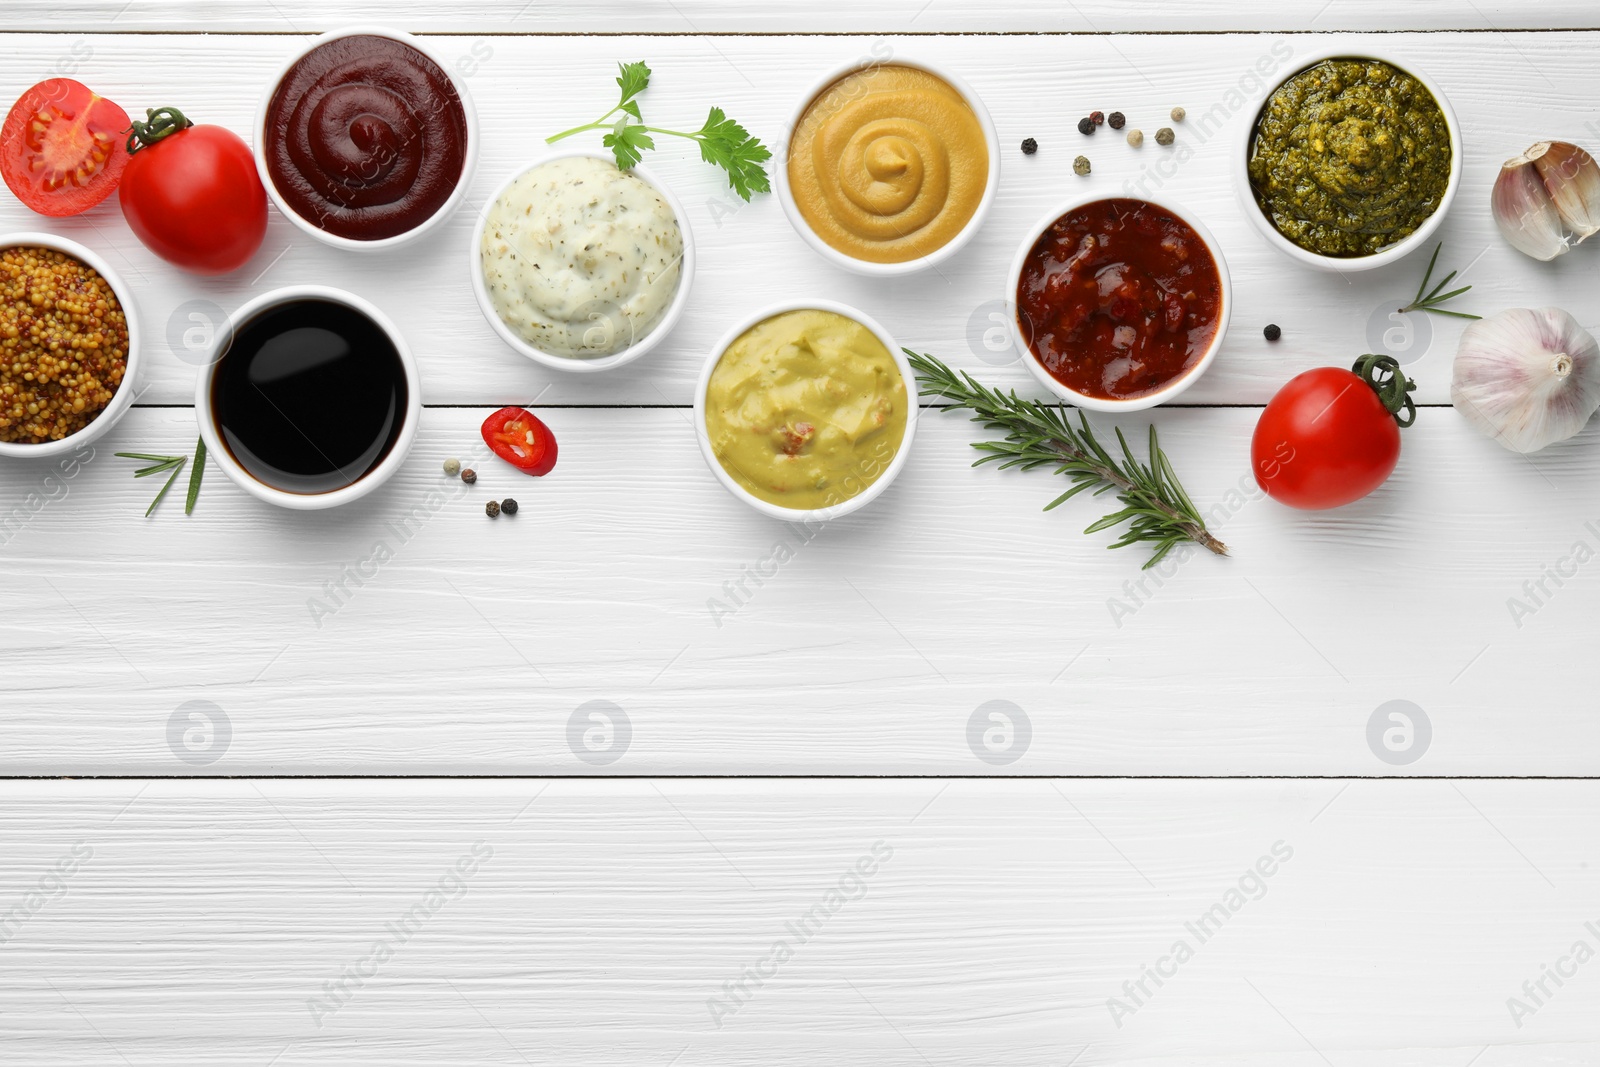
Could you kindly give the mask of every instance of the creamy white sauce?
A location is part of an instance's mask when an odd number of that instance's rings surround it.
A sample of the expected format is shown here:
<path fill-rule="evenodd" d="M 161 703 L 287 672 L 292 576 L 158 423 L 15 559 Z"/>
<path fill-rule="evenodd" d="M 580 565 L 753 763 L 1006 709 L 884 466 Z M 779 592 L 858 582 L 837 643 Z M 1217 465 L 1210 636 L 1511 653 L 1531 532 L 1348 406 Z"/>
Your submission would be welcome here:
<path fill-rule="evenodd" d="M 489 209 L 480 252 L 480 264 L 491 304 L 512 332 L 543 352 L 574 358 L 596 358 L 615 354 L 644 338 L 657 327 L 678 291 L 684 238 L 677 218 L 661 194 L 645 181 L 600 158 L 570 157 L 535 166 L 516 179 Z"/>

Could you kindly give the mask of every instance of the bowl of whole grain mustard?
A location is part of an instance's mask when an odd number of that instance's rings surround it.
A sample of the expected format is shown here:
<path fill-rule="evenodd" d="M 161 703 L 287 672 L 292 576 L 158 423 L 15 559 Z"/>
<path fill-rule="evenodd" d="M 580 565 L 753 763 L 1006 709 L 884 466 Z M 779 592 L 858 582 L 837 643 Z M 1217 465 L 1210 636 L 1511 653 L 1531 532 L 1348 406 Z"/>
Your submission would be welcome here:
<path fill-rule="evenodd" d="M 51 458 L 87 445 L 107 433 L 133 404 L 139 367 L 139 330 L 129 288 L 105 260 L 78 243 L 50 234 L 29 231 L 0 237 L 0 457 Z"/>
<path fill-rule="evenodd" d="M 1461 133 L 1454 113 L 1438 85 L 1414 65 L 1386 56 L 1333 49 L 1312 55 L 1269 91 L 1234 155 L 1237 184 L 1248 215 L 1268 242 L 1299 262 L 1321 269 L 1344 271 L 1370 269 L 1391 263 L 1426 244 L 1440 225 L 1459 187 L 1462 169 Z"/>

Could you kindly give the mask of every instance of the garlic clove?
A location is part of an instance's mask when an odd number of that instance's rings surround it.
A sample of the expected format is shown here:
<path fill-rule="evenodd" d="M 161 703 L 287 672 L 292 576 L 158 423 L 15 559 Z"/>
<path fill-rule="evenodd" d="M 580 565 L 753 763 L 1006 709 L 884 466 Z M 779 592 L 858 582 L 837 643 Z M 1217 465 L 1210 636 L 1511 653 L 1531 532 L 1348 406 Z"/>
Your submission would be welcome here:
<path fill-rule="evenodd" d="M 1463 332 L 1454 365 L 1451 392 L 1452 403 L 1469 424 L 1514 452 L 1530 453 L 1579 433 L 1600 404 L 1600 343 L 1569 314 L 1557 308 L 1509 310 L 1471 324 Z"/>
<path fill-rule="evenodd" d="M 1569 246 L 1568 236 L 1555 202 L 1535 167 L 1524 157 L 1517 157 L 1504 165 L 1492 191 L 1491 204 L 1494 216 L 1502 235 L 1516 249 L 1538 260 L 1549 261 L 1566 252 Z"/>
<path fill-rule="evenodd" d="M 1587 151 L 1568 142 L 1545 142 L 1545 150 L 1531 161 L 1549 191 L 1562 220 L 1577 236 L 1575 244 L 1600 230 L 1600 166 Z"/>

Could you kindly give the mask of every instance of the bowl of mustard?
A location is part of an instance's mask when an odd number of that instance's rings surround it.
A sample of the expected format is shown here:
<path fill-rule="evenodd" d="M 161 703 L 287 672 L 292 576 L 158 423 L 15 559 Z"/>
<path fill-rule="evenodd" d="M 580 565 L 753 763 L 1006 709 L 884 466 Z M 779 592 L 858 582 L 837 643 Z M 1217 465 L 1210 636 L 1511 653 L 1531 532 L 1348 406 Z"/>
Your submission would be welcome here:
<path fill-rule="evenodd" d="M 1462 138 L 1456 116 L 1439 86 L 1414 65 L 1373 51 L 1330 48 L 1305 57 L 1270 89 L 1234 153 L 1235 179 L 1248 216 L 1267 242 L 1304 265 L 1342 272 L 1371 269 L 1388 264 L 1427 244 L 1442 222 L 1459 188 L 1462 171 Z"/>
<path fill-rule="evenodd" d="M 854 512 L 884 492 L 905 465 L 914 435 L 917 411 L 914 375 L 908 361 L 882 326 L 855 308 L 828 300 L 791 301 L 766 307 L 733 325 L 715 346 L 700 375 L 695 397 L 695 423 L 700 446 L 708 467 L 728 491 L 767 516 L 790 521 L 821 522 Z"/>
<path fill-rule="evenodd" d="M 980 99 L 959 77 L 924 61 L 899 57 L 858 60 L 825 74 L 803 97 L 789 120 L 790 135 L 781 165 L 776 167 L 776 192 L 790 223 L 811 247 L 839 267 L 870 276 L 899 276 L 928 269 L 956 254 L 977 233 L 992 204 L 999 184 L 999 144 L 994 124 Z"/>

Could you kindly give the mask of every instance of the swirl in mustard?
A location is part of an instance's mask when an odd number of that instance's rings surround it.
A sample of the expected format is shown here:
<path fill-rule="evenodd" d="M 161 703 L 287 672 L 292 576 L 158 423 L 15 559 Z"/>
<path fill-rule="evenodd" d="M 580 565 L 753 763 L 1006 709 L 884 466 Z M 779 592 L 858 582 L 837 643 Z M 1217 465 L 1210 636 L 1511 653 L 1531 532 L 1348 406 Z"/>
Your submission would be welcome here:
<path fill-rule="evenodd" d="M 790 188 L 801 215 L 823 242 L 850 257 L 876 263 L 904 262 L 926 256 L 950 242 L 965 227 L 980 206 L 991 166 L 983 129 L 973 109 L 952 85 L 930 72 L 903 65 L 883 65 L 852 72 L 820 92 L 803 113 L 791 140 L 787 167 Z"/>

